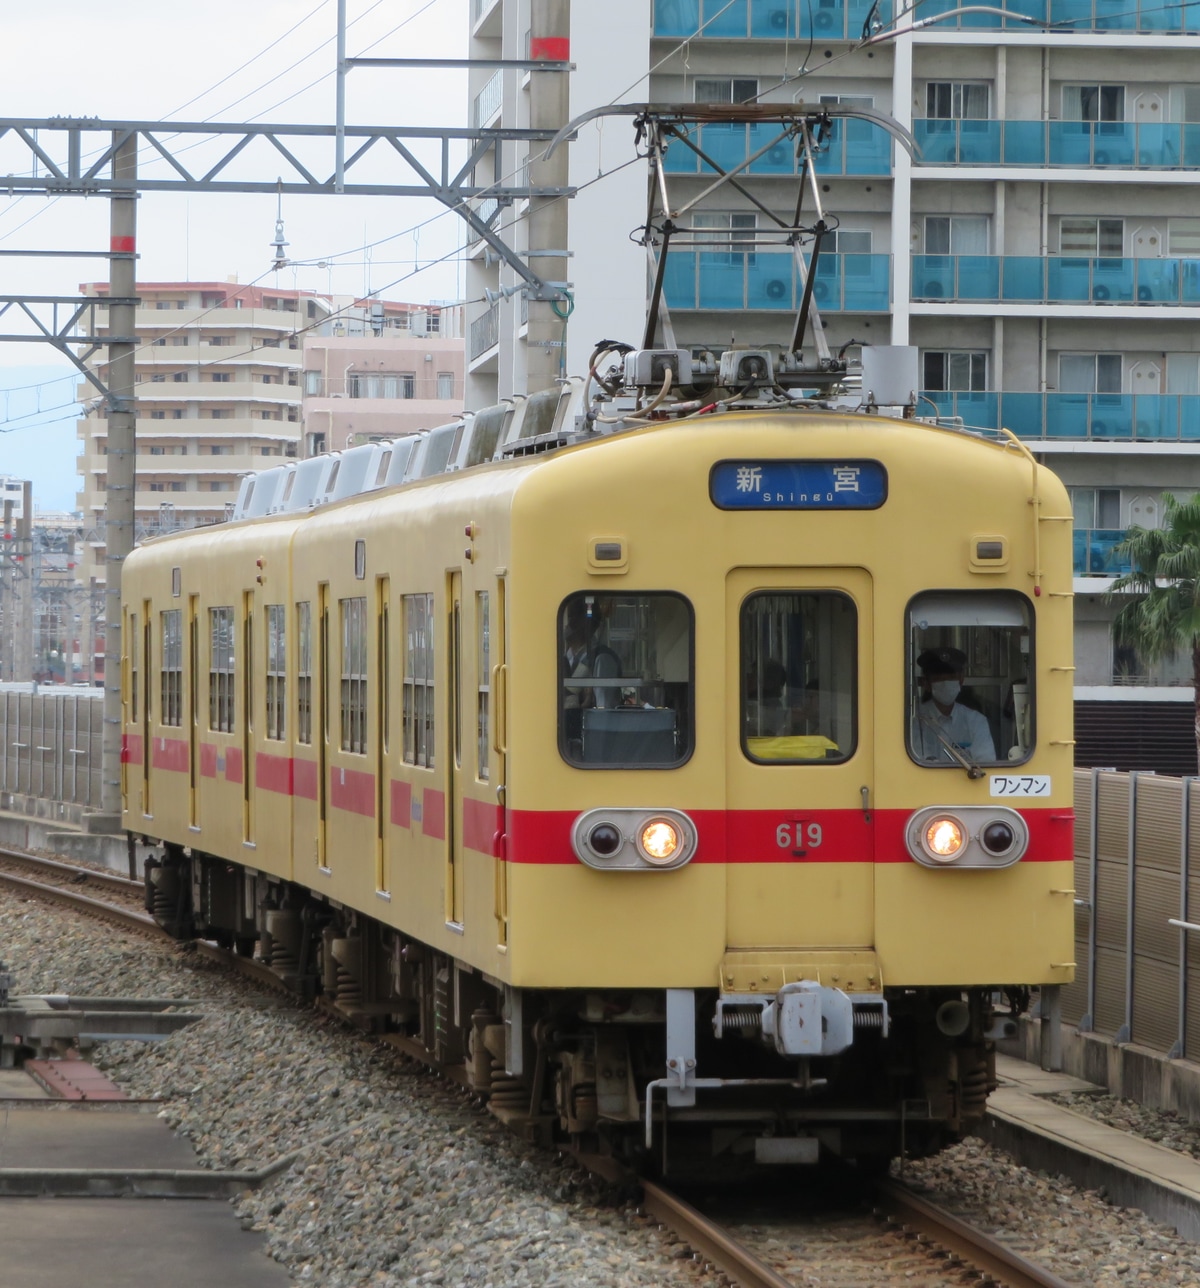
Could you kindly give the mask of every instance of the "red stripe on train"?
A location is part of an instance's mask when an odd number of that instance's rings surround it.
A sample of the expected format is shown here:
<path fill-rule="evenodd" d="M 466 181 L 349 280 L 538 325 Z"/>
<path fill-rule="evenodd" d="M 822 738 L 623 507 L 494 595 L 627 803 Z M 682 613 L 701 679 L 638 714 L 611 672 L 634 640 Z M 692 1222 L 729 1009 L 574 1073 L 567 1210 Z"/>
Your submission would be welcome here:
<path fill-rule="evenodd" d="M 297 758 L 292 763 L 292 774 L 293 792 L 296 797 L 308 800 L 316 801 L 318 794 L 318 768 L 316 762 Z"/>
<path fill-rule="evenodd" d="M 189 746 L 187 740 L 160 737 L 152 738 L 152 768 L 168 771 L 188 773 L 190 766 Z"/>
<path fill-rule="evenodd" d="M 330 802 L 333 807 L 355 814 L 374 817 L 376 804 L 375 777 L 372 773 L 334 766 L 330 771 Z"/>
<path fill-rule="evenodd" d="M 291 758 L 257 751 L 255 758 L 255 774 L 257 786 L 265 790 L 287 795 L 293 794 L 293 767 L 295 763 Z"/>
<path fill-rule="evenodd" d="M 687 811 L 699 832 L 695 863 L 912 863 L 905 842 L 905 831 L 913 810 L 872 810 L 870 824 L 860 810 L 794 810 L 752 811 Z M 571 843 L 571 829 L 578 815 L 578 811 L 509 811 L 507 858 L 514 863 L 565 864 L 577 862 Z M 1073 860 L 1073 813 L 1069 810 L 1022 810 L 1030 835 L 1030 846 L 1023 862 Z"/>
<path fill-rule="evenodd" d="M 122 740 L 121 763 L 136 763 L 141 761 L 143 753 L 143 740 L 141 735 L 131 734 L 124 734 Z"/>

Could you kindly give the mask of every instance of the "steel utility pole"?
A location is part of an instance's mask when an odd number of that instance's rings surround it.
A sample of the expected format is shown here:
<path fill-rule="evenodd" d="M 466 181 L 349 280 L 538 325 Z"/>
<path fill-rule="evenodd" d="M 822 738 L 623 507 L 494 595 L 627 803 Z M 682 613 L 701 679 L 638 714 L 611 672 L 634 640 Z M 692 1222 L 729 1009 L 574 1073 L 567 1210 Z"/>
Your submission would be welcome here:
<path fill-rule="evenodd" d="M 121 588 L 123 564 L 133 547 L 136 432 L 134 393 L 136 317 L 136 223 L 137 135 L 127 135 L 122 139 L 114 134 L 113 179 L 110 206 L 110 333 L 114 340 L 109 346 L 106 523 L 106 587 L 104 705 L 102 751 L 101 814 L 116 817 L 96 820 L 96 830 L 120 829 L 122 722 L 121 689 Z"/>

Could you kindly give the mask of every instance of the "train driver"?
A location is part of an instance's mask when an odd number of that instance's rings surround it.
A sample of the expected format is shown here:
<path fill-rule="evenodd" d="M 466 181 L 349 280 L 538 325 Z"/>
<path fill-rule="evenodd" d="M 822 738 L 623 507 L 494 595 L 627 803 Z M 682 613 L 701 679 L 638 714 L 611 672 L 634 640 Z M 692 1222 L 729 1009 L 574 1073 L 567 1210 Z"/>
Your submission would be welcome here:
<path fill-rule="evenodd" d="M 571 600 L 567 606 L 564 633 L 565 652 L 564 667 L 567 680 L 589 679 L 613 680 L 621 675 L 620 664 L 616 652 L 599 642 L 600 622 L 593 619 L 584 598 L 580 596 Z M 596 706 L 602 708 L 618 706 L 621 694 L 619 686 L 607 685 L 583 686 L 568 685 L 562 702 L 565 709 Z"/>
<path fill-rule="evenodd" d="M 961 650 L 949 645 L 927 649 L 918 656 L 920 693 L 913 732 L 912 745 L 919 759 L 940 764 L 956 763 L 946 744 L 953 744 L 968 761 L 978 764 L 995 760 L 994 742 L 986 716 L 960 700 L 967 659 Z"/>

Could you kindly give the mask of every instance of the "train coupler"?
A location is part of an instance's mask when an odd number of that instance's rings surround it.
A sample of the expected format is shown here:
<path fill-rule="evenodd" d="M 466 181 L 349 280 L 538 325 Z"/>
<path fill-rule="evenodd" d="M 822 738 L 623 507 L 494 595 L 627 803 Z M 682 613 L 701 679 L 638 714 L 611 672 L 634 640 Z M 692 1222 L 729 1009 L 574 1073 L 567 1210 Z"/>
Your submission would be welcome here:
<path fill-rule="evenodd" d="M 873 1029 L 887 1037 L 889 1025 L 888 1005 L 882 994 L 862 993 L 852 994 L 811 981 L 803 980 L 784 984 L 774 996 L 745 993 L 726 993 L 718 999 L 713 1021 L 715 1036 L 720 1039 L 728 1035 L 758 1036 L 784 1057 L 834 1056 L 853 1045 L 856 1030 Z"/>

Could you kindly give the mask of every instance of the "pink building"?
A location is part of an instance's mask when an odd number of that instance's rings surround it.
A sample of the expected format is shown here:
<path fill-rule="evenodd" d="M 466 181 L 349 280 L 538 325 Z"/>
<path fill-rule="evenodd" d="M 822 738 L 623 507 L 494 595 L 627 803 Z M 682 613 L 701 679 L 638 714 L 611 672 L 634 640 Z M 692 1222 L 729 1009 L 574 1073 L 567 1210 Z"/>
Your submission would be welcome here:
<path fill-rule="evenodd" d="M 446 337 L 449 310 L 442 310 L 438 330 L 426 323 L 423 335 L 415 328 L 396 327 L 389 315 L 374 335 L 308 335 L 303 350 L 302 412 L 305 456 L 344 449 L 365 442 L 396 438 L 452 421 L 464 407 L 464 340 Z M 406 306 L 387 304 L 389 312 Z"/>

